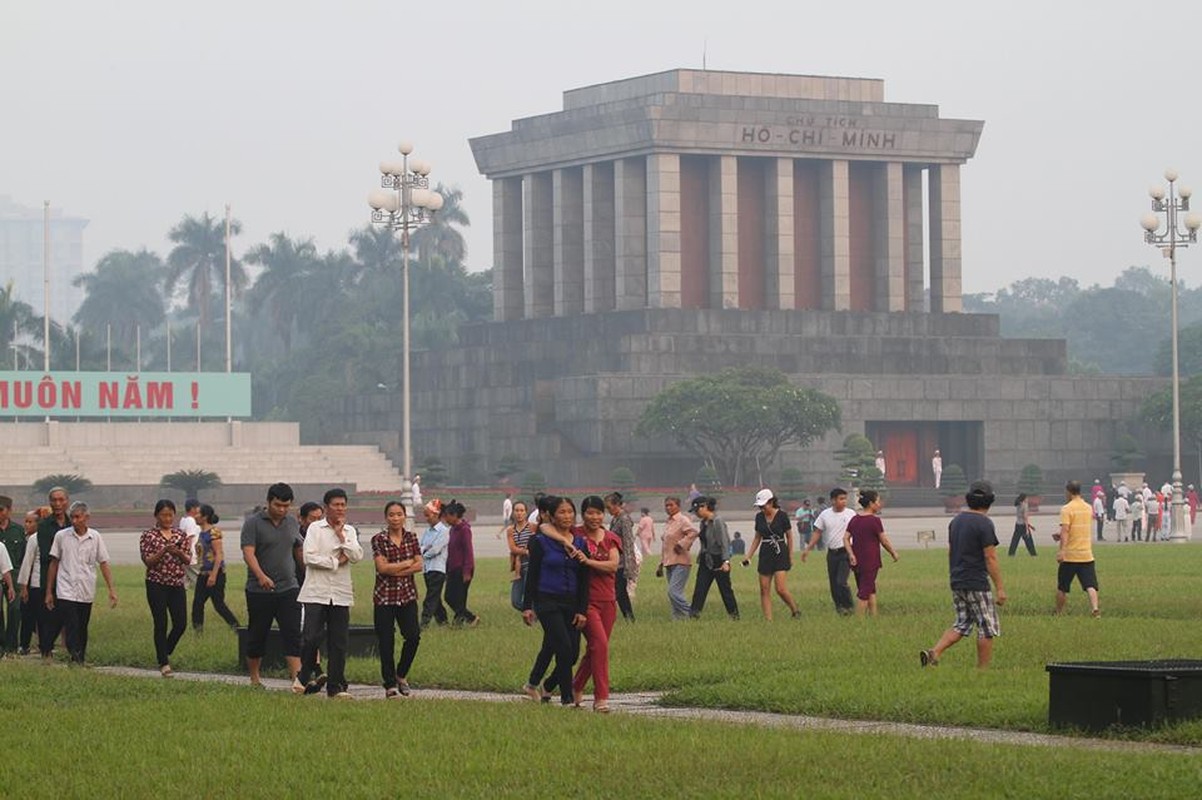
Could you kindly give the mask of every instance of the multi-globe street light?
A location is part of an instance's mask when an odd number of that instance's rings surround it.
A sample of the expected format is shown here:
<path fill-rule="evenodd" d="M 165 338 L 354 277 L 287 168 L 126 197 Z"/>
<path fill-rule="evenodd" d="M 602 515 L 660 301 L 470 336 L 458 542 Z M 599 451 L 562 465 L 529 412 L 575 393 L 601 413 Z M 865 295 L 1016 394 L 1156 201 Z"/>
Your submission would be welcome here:
<path fill-rule="evenodd" d="M 1176 250 L 1197 242 L 1197 233 L 1202 224 L 1202 217 L 1194 213 L 1189 213 L 1191 192 L 1189 188 L 1177 186 L 1178 173 L 1170 168 L 1164 175 L 1168 188 L 1157 185 L 1148 190 L 1152 200 L 1152 212 L 1141 217 L 1141 225 L 1144 229 L 1146 242 L 1161 249 L 1170 262 L 1171 302 L 1172 413 L 1173 439 L 1173 461 L 1171 515 L 1171 540 L 1186 542 L 1191 538 L 1190 526 L 1186 521 L 1185 501 L 1182 488 L 1180 414 L 1180 384 L 1178 350 L 1178 288 L 1176 268 Z M 1165 218 L 1165 228 L 1161 231 L 1161 213 Z"/>
<path fill-rule="evenodd" d="M 400 233 L 402 256 L 403 306 L 402 417 L 402 448 L 403 457 L 402 502 L 411 507 L 413 473 L 411 449 L 410 312 L 409 252 L 411 233 L 420 226 L 432 220 L 433 214 L 442 208 L 444 200 L 440 194 L 430 190 L 428 176 L 431 170 L 429 163 L 415 158 L 410 160 L 414 145 L 403 141 L 398 148 L 402 160 L 388 160 L 380 163 L 381 188 L 373 190 L 367 199 L 372 209 L 372 222 Z M 411 514 L 416 515 L 417 511 L 411 508 Z"/>

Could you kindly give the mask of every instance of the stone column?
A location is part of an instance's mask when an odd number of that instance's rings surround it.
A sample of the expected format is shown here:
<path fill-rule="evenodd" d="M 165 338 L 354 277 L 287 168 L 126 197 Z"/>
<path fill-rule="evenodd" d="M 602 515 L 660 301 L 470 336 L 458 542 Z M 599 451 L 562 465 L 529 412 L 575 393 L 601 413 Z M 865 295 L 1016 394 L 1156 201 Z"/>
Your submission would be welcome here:
<path fill-rule="evenodd" d="M 648 227 L 647 246 L 647 305 L 653 308 L 679 308 L 681 304 L 681 210 L 680 187 L 680 156 L 673 153 L 653 153 L 647 157 L 647 223 Z"/>
<path fill-rule="evenodd" d="M 903 165 L 899 162 L 889 162 L 880 164 L 874 177 L 873 192 L 875 283 L 876 311 L 899 312 L 906 310 L 905 281 L 905 213 L 903 191 Z"/>
<path fill-rule="evenodd" d="M 550 172 L 531 173 L 525 177 L 524 208 L 524 272 L 525 314 L 527 318 L 551 316 L 554 310 L 553 231 L 553 215 L 552 176 Z"/>
<path fill-rule="evenodd" d="M 521 320 L 525 311 L 523 296 L 523 273 L 522 178 L 499 178 L 492 181 L 493 203 L 494 272 L 493 279 L 494 320 L 499 321 Z"/>
<path fill-rule="evenodd" d="M 903 170 L 903 186 L 905 226 L 905 263 L 906 305 L 908 311 L 921 312 L 925 310 L 924 247 L 923 167 L 906 165 Z"/>
<path fill-rule="evenodd" d="M 962 311 L 960 184 L 959 165 L 955 164 L 931 165 L 928 190 L 930 207 L 930 296 L 932 313 L 958 313 Z"/>
<path fill-rule="evenodd" d="M 614 163 L 615 253 L 615 307 L 620 310 L 642 308 L 647 305 L 647 186 L 645 157 L 619 159 Z"/>
<path fill-rule="evenodd" d="M 709 263 L 710 308 L 738 308 L 738 219 L 737 158 L 733 156 L 713 156 L 710 162 L 709 201 L 710 216 L 709 231 L 710 238 Z"/>
<path fill-rule="evenodd" d="M 765 299 L 768 308 L 795 309 L 794 176 L 793 158 L 777 158 L 774 165 L 767 170 L 765 211 L 766 219 L 766 272 Z"/>
<path fill-rule="evenodd" d="M 819 164 L 820 246 L 822 290 L 821 306 L 822 310 L 848 310 L 850 306 L 850 220 L 848 166 L 847 160 L 831 160 Z"/>
<path fill-rule="evenodd" d="M 553 170 L 552 176 L 553 216 L 553 251 L 554 315 L 559 316 L 584 312 L 584 246 L 583 197 L 582 174 L 580 167 Z"/>
<path fill-rule="evenodd" d="M 582 170 L 584 263 L 583 267 L 584 289 L 584 309 L 586 313 L 608 311 L 614 309 L 615 259 L 614 194 L 613 163 L 585 164 Z"/>

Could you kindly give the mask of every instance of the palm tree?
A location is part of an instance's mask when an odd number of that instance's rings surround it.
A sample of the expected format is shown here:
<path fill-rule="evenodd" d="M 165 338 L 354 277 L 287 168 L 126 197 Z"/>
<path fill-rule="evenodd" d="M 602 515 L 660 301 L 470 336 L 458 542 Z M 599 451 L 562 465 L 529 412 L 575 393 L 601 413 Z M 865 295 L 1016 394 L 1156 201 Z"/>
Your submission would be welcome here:
<path fill-rule="evenodd" d="M 353 283 L 357 283 L 366 276 L 394 274 L 399 276 L 402 259 L 400 240 L 390 229 L 382 225 L 369 225 L 350 234 L 349 241 L 353 249 L 357 269 L 347 277 Z"/>
<path fill-rule="evenodd" d="M 271 234 L 269 244 L 260 244 L 247 253 L 246 262 L 262 265 L 265 269 L 258 276 L 251 292 L 256 303 L 265 305 L 271 317 L 274 330 L 283 343 L 286 356 L 291 353 L 293 328 L 309 294 L 308 290 L 310 281 L 318 272 L 319 259 L 315 245 L 311 239 L 295 242 L 282 232 Z"/>
<path fill-rule="evenodd" d="M 30 340 L 42 337 L 42 319 L 35 313 L 30 305 L 14 297 L 14 282 L 10 279 L 0 290 L 0 358 L 12 364 L 18 357 L 27 362 L 38 359 L 40 364 L 41 351 L 31 344 Z"/>
<path fill-rule="evenodd" d="M 176 244 L 167 258 L 168 269 L 165 281 L 165 292 L 173 296 L 181 283 L 186 285 L 185 294 L 189 305 L 198 309 L 201 324 L 206 328 L 211 321 L 210 304 L 216 286 L 224 287 L 225 253 L 225 231 L 224 220 L 213 217 L 206 212 L 199 219 L 188 214 L 169 233 L 169 239 Z M 235 258 L 231 263 L 231 289 L 235 295 L 246 286 L 247 276 L 240 262 Z M 231 237 L 241 232 L 241 223 L 233 219 L 230 226 Z"/>
<path fill-rule="evenodd" d="M 470 220 L 462 205 L 463 193 L 460 188 L 438 184 L 435 190 L 443 196 L 444 202 L 442 209 L 435 213 L 429 223 L 412 234 L 412 243 L 417 252 L 419 262 L 428 263 L 432 257 L 438 257 L 446 264 L 462 264 L 466 254 L 466 243 L 460 230 L 452 226 L 466 227 L 470 226 Z"/>
<path fill-rule="evenodd" d="M 143 249 L 137 252 L 115 250 L 102 257 L 93 272 L 80 275 L 73 280 L 73 285 L 85 288 L 86 295 L 74 317 L 76 324 L 89 333 L 93 339 L 106 340 L 106 326 L 112 326 L 114 344 L 128 351 L 134 347 L 136 328 L 140 325 L 145 336 L 164 323 L 166 316 L 165 302 L 161 289 L 164 273 L 163 261 L 155 254 Z"/>

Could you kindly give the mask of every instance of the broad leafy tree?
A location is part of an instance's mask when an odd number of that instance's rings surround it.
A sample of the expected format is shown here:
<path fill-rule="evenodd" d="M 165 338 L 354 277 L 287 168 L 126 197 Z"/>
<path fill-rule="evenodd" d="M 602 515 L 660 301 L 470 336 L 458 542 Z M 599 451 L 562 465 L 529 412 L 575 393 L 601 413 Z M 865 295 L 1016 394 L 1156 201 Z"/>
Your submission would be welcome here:
<path fill-rule="evenodd" d="M 748 367 L 727 370 L 680 381 L 660 392 L 645 409 L 636 429 L 641 436 L 668 436 L 685 449 L 696 454 L 717 470 L 722 481 L 728 485 L 737 485 L 754 474 L 758 479 L 774 461 L 781 447 L 792 444 L 802 446 L 841 426 L 840 410 L 835 399 L 818 391 L 793 386 L 783 372 L 772 368 Z"/>

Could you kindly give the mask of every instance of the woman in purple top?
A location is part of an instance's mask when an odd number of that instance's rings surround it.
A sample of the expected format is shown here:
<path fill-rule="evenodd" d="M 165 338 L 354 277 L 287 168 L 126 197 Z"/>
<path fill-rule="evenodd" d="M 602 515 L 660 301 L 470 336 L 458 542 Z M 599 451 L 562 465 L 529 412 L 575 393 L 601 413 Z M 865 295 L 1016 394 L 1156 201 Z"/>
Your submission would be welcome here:
<path fill-rule="evenodd" d="M 862 615 L 865 611 L 872 616 L 877 615 L 876 578 L 882 564 L 880 552 L 882 547 L 889 552 L 894 562 L 898 561 L 898 556 L 885 532 L 879 514 L 882 504 L 878 493 L 873 490 L 862 490 L 858 498 L 862 511 L 848 523 L 847 531 L 850 562 L 857 584 L 857 613 Z"/>
<path fill-rule="evenodd" d="M 552 512 L 550 524 L 541 521 L 544 504 L 540 503 L 540 524 L 538 532 L 529 542 L 529 562 L 523 597 L 523 620 L 529 627 L 537 618 L 543 629 L 543 643 L 524 690 L 533 700 L 549 699 L 551 691 L 558 688 L 563 706 L 574 705 L 572 671 L 579 654 L 580 633 L 587 621 L 589 590 L 587 570 L 574 554 L 587 546 L 575 529 L 576 507 L 567 497 L 548 497 L 544 505 Z M 552 654 L 555 661 L 554 673 L 548 681 L 539 686 Z"/>
<path fill-rule="evenodd" d="M 464 504 L 452 499 L 443 508 L 442 514 L 444 522 L 450 527 L 447 551 L 445 599 L 454 611 L 453 624 L 474 627 L 479 624 L 479 617 L 467 607 L 467 598 L 474 572 L 474 551 L 470 524 L 463 518 L 466 511 Z"/>

